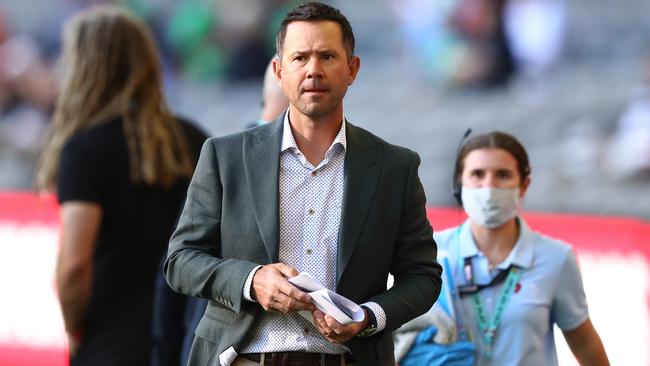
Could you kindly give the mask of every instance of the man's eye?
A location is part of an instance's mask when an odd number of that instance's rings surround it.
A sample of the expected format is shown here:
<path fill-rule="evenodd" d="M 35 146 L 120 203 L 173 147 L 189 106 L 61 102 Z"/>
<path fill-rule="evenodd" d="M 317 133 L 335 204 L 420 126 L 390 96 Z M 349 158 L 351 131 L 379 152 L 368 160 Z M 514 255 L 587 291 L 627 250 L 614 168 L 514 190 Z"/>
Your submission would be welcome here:
<path fill-rule="evenodd" d="M 294 61 L 300 61 L 304 60 L 304 56 L 295 56 L 294 59 Z"/>

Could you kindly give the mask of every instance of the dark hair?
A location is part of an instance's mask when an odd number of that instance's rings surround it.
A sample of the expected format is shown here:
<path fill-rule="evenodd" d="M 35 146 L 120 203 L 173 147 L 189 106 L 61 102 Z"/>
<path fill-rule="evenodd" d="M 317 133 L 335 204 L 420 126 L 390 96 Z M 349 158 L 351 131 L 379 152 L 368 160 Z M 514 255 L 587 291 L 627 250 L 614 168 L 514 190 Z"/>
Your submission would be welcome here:
<path fill-rule="evenodd" d="M 488 133 L 477 135 L 469 139 L 461 148 L 456 159 L 454 173 L 454 181 L 456 186 L 460 187 L 461 177 L 464 167 L 464 161 L 468 154 L 475 150 L 489 148 L 503 149 L 511 154 L 517 162 L 517 169 L 522 182 L 530 175 L 531 170 L 527 153 L 522 144 L 513 136 L 509 134 L 497 131 L 493 131 Z"/>
<path fill-rule="evenodd" d="M 289 24 L 296 21 L 334 21 L 340 25 L 342 33 L 343 43 L 348 55 L 348 59 L 353 57 L 355 45 L 355 40 L 351 25 L 346 17 L 336 8 L 317 2 L 309 2 L 298 6 L 289 12 L 282 21 L 276 37 L 276 53 L 281 56 L 286 35 L 286 29 Z"/>

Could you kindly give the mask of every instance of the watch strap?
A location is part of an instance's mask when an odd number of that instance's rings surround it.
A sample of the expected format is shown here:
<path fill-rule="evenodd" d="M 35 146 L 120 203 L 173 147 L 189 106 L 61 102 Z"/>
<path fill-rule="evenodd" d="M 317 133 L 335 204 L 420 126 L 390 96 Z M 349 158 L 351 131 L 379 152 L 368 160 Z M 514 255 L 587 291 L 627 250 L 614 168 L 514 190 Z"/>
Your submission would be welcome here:
<path fill-rule="evenodd" d="M 373 311 L 368 307 L 362 305 L 361 307 L 366 310 L 366 311 L 368 318 L 368 322 L 367 327 L 358 334 L 359 337 L 368 337 L 376 333 L 377 329 L 377 321 Z"/>

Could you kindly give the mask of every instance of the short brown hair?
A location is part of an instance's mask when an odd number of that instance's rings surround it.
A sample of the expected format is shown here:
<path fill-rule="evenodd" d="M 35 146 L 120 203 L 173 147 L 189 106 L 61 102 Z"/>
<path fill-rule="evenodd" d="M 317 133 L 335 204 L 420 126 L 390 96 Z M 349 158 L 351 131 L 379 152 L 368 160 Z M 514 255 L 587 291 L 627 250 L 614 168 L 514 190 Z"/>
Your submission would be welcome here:
<path fill-rule="evenodd" d="M 490 148 L 502 149 L 508 152 L 514 157 L 517 162 L 517 169 L 522 182 L 530 175 L 531 171 L 528 155 L 522 144 L 512 135 L 498 131 L 494 131 L 488 133 L 477 135 L 469 139 L 461 148 L 456 159 L 454 173 L 454 184 L 460 187 L 461 177 L 464 167 L 464 161 L 468 154 L 474 150 Z"/>
<path fill-rule="evenodd" d="M 282 21 L 276 37 L 276 52 L 281 57 L 285 39 L 287 26 L 291 23 L 297 21 L 334 21 L 340 25 L 342 33 L 343 43 L 348 55 L 350 59 L 354 54 L 355 40 L 351 25 L 346 17 L 336 8 L 317 2 L 309 2 L 298 6 L 289 12 Z"/>

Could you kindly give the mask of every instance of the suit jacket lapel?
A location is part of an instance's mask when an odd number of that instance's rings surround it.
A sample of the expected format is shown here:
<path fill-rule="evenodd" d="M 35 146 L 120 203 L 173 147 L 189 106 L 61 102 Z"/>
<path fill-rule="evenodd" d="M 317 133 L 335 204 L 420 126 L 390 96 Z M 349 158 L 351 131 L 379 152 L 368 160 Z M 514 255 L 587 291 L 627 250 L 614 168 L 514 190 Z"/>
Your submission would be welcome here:
<path fill-rule="evenodd" d="M 279 253 L 279 164 L 283 123 L 283 115 L 277 120 L 267 126 L 244 132 L 243 153 L 245 175 L 252 202 L 252 209 L 271 264 L 278 261 Z"/>
<path fill-rule="evenodd" d="M 337 267 L 337 285 L 349 261 L 366 218 L 376 190 L 381 162 L 381 145 L 362 130 L 348 123 L 346 127 L 348 141 L 345 165 L 345 184 L 339 236 Z"/>

